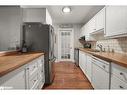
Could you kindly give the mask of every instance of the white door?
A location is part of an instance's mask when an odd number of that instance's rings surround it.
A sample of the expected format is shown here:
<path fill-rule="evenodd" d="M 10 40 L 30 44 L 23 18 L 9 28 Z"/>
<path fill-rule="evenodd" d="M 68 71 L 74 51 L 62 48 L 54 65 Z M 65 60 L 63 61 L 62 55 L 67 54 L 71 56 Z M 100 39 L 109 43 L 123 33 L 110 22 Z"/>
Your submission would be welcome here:
<path fill-rule="evenodd" d="M 74 41 L 73 36 L 74 36 L 73 33 L 73 29 L 59 29 L 59 34 L 58 45 L 59 49 L 58 47 L 59 51 L 58 56 L 59 56 L 59 60 L 62 61 L 73 61 L 74 59 L 74 43 L 73 39 Z"/>

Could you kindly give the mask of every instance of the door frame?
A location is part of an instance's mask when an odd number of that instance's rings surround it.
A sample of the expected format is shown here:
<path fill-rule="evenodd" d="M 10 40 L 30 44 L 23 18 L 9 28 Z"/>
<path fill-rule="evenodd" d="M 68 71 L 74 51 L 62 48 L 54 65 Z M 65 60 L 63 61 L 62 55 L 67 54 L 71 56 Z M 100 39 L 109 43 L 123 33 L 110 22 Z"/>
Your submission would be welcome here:
<path fill-rule="evenodd" d="M 73 61 L 74 63 L 74 29 L 72 28 L 58 28 L 58 61 Z M 60 37 L 61 33 L 60 35 L 61 31 L 60 33 L 61 30 L 65 31 L 66 30 L 71 30 L 73 32 L 71 33 L 72 39 L 72 56 L 71 54 L 72 58 L 70 59 L 61 59 L 61 44 L 60 46 L 61 42 L 61 37 L 60 39 L 61 35 Z"/>

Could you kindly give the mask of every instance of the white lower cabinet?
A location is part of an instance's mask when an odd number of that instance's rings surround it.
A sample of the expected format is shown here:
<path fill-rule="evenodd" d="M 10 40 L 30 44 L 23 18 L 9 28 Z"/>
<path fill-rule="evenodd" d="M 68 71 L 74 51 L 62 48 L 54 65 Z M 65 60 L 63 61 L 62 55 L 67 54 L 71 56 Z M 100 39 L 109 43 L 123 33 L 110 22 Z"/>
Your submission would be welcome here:
<path fill-rule="evenodd" d="M 18 69 L 7 74 L 0 78 L 0 88 L 3 89 L 7 90 L 12 89 L 26 89 L 25 75 L 25 67 L 23 67 L 25 66 L 21 67 Z"/>
<path fill-rule="evenodd" d="M 109 70 L 110 72 L 110 66 L 109 68 L 110 64 L 110 63 L 95 57 L 92 59 L 92 84 L 95 90 L 96 89 L 109 89 L 109 83 L 110 85 L 109 79 L 110 81 L 110 75 Z"/>
<path fill-rule="evenodd" d="M 86 53 L 82 51 L 79 51 L 79 66 L 83 72 L 87 77 L 91 83 L 91 57 L 92 59 L 91 55 L 89 55 Z"/>
<path fill-rule="evenodd" d="M 86 55 L 83 51 L 79 51 L 79 66 L 85 75 L 86 71 Z"/>
<path fill-rule="evenodd" d="M 87 55 L 86 58 L 86 67 L 87 65 L 86 70 L 86 75 L 90 82 L 91 82 L 91 79 L 92 75 L 91 77 L 92 71 L 92 56 L 91 55 Z"/>
<path fill-rule="evenodd" d="M 94 89 L 109 89 L 110 75 L 109 71 L 110 67 L 109 68 L 110 64 L 109 66 L 110 63 L 107 62 L 98 58 L 94 57 L 93 56 L 82 51 L 79 51 L 79 65 L 81 69 L 91 83 Z"/>
<path fill-rule="evenodd" d="M 91 83 L 94 89 L 127 89 L 127 69 L 121 66 L 116 64 L 117 63 L 108 62 L 99 58 L 86 53 L 82 51 L 79 51 L 79 66 L 88 79 Z"/>
<path fill-rule="evenodd" d="M 0 77 L 0 89 L 41 89 L 43 86 L 45 82 L 44 64 L 44 56 L 40 56 L 42 57 L 36 58 L 36 59 L 21 67 L 7 74 L 2 77 Z"/>
<path fill-rule="evenodd" d="M 106 72 L 99 67 L 97 65 L 93 64 L 93 69 L 92 73 L 93 71 L 92 78 L 92 84 L 95 90 L 96 89 L 109 89 L 109 73 Z"/>
<path fill-rule="evenodd" d="M 26 76 L 27 84 L 26 82 L 27 86 L 27 89 L 41 89 L 43 86 L 45 81 L 44 68 L 44 56 L 42 56 L 33 61 L 29 63 L 26 69 L 26 74 L 27 78 Z"/>
<path fill-rule="evenodd" d="M 116 64 L 112 63 L 111 66 L 111 89 L 127 89 L 127 69 Z"/>
<path fill-rule="evenodd" d="M 119 79 L 119 78 L 112 74 L 111 77 L 111 89 L 127 89 L 127 83 Z"/>

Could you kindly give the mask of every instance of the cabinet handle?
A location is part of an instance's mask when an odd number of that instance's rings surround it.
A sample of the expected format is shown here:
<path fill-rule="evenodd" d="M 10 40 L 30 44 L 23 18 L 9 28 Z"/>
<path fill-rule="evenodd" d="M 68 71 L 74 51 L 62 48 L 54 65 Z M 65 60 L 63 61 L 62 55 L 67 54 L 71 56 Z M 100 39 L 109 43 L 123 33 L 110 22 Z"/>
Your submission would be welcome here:
<path fill-rule="evenodd" d="M 127 79 L 125 75 L 123 74 L 125 73 L 120 72 L 120 75 L 124 77 L 123 78 L 127 81 Z"/>
<path fill-rule="evenodd" d="M 104 64 L 103 66 L 104 70 L 106 68 Z"/>
<path fill-rule="evenodd" d="M 35 68 L 36 68 L 36 66 L 32 67 Z"/>
<path fill-rule="evenodd" d="M 26 69 L 29 70 L 29 68 Z"/>
<path fill-rule="evenodd" d="M 118 86 L 122 89 L 124 89 L 124 87 L 122 86 Z"/>
<path fill-rule="evenodd" d="M 120 71 L 120 75 L 123 75 L 122 71 L 121 73 Z"/>

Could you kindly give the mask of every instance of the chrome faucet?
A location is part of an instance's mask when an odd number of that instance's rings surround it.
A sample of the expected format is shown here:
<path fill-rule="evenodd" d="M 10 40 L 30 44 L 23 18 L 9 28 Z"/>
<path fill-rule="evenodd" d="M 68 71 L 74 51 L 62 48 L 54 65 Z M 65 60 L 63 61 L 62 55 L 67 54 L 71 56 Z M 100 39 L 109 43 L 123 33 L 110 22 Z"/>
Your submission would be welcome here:
<path fill-rule="evenodd" d="M 100 48 L 100 51 L 104 51 L 102 49 L 103 46 L 100 44 L 99 44 L 96 46 Z"/>

